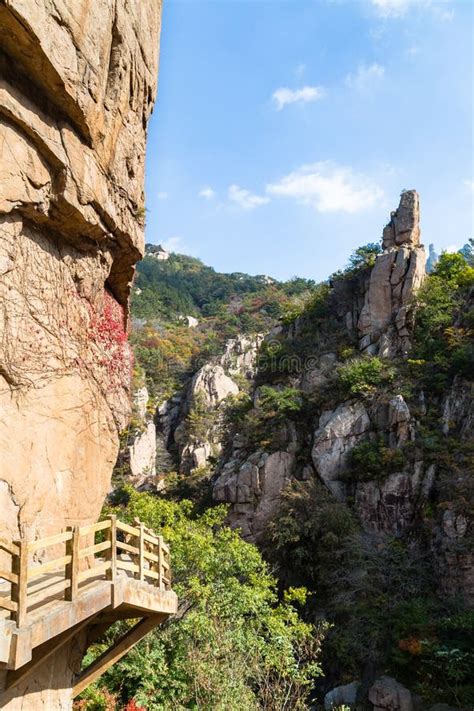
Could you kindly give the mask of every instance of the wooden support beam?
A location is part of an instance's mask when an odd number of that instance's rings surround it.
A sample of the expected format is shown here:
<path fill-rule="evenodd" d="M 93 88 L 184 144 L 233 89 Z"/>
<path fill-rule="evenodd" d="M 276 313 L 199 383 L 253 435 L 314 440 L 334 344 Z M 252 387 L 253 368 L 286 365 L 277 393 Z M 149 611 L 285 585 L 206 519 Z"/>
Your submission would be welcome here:
<path fill-rule="evenodd" d="M 163 540 L 162 536 L 158 536 L 158 581 L 157 585 L 161 590 L 163 587 L 163 563 L 164 559 L 163 554 Z"/>
<path fill-rule="evenodd" d="M 114 583 L 116 578 L 117 572 L 117 519 L 116 515 L 110 515 L 110 528 L 108 533 L 108 537 L 110 544 L 110 550 L 108 554 L 108 558 L 110 561 L 110 568 L 106 574 L 106 578 Z"/>
<path fill-rule="evenodd" d="M 80 694 L 83 690 L 99 677 L 126 654 L 149 632 L 168 617 L 164 614 L 158 614 L 144 618 L 133 627 L 123 636 L 115 642 L 113 646 L 99 657 L 79 675 L 73 687 L 73 698 Z"/>
<path fill-rule="evenodd" d="M 5 689 L 8 689 L 18 684 L 34 670 L 62 647 L 65 643 L 78 634 L 81 629 L 91 623 L 92 618 L 87 618 L 78 624 L 72 627 L 61 634 L 37 647 L 33 652 L 31 661 L 17 670 L 8 672 L 6 678 Z"/>
<path fill-rule="evenodd" d="M 16 609 L 15 618 L 17 627 L 21 627 L 25 624 L 27 612 L 27 592 L 28 570 L 28 545 L 26 541 L 21 541 L 14 545 L 18 548 L 18 555 L 12 557 L 12 572 L 17 578 L 17 583 L 12 583 L 11 594 L 11 599 L 17 605 Z"/>
<path fill-rule="evenodd" d="M 78 526 L 75 526 L 68 529 L 72 534 L 72 538 L 67 541 L 66 548 L 67 552 L 70 557 L 70 561 L 66 568 L 66 579 L 70 581 L 70 586 L 66 589 L 65 598 L 67 601 L 71 601 L 75 600 L 78 594 L 79 576 L 80 535 L 80 530 Z"/>
<path fill-rule="evenodd" d="M 143 582 L 145 578 L 144 573 L 145 567 L 144 569 L 145 559 L 144 554 L 145 550 L 144 529 L 144 524 L 140 522 L 139 527 L 140 532 L 139 541 L 139 580 Z"/>

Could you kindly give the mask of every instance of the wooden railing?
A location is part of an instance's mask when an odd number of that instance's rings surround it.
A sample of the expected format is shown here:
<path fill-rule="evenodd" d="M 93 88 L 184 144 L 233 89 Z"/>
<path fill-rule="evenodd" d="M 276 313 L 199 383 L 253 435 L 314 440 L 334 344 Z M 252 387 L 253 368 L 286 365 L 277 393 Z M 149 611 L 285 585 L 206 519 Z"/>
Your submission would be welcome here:
<path fill-rule="evenodd" d="M 164 590 L 171 589 L 170 553 L 168 545 L 140 522 L 136 520 L 134 526 L 118 521 L 115 516 L 109 516 L 106 520 L 84 527 L 70 527 L 65 531 L 49 537 L 29 542 L 25 540 L 10 542 L 0 539 L 0 547 L 4 558 L 11 559 L 10 570 L 0 569 L 0 579 L 10 584 L 10 589 L 5 595 L 0 589 L 0 609 L 8 611 L 18 627 L 25 625 L 29 609 L 37 607 L 59 595 L 69 602 L 75 600 L 82 587 L 93 580 L 102 579 L 114 582 L 119 570 L 125 571 L 129 576 Z M 34 562 L 34 557 L 49 558 L 46 552 L 53 547 L 55 557 L 44 562 Z M 63 554 L 58 556 L 57 549 Z"/>

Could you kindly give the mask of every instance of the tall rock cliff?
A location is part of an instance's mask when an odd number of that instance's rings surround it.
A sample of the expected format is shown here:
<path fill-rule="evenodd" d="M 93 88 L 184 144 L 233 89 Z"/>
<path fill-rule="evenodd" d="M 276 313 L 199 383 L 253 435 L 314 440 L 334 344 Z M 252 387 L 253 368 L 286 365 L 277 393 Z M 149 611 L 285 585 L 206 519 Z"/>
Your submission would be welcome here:
<path fill-rule="evenodd" d="M 371 267 L 359 270 L 350 278 L 333 280 L 327 297 L 328 309 L 321 327 L 308 338 L 307 333 L 312 331 L 311 315 L 296 319 L 287 329 L 271 335 L 267 342 L 275 352 L 292 344 L 295 354 L 279 359 L 272 358 L 267 366 L 277 380 L 298 388 L 311 400 L 317 400 L 324 391 L 334 389 L 333 377 L 341 363 L 338 352 L 344 344 L 351 344 L 365 355 L 392 358 L 406 355 L 410 345 L 407 323 L 412 300 L 425 275 L 425 253 L 420 241 L 418 193 L 413 190 L 402 193 L 398 209 L 391 214 L 390 221 L 383 231 L 382 248 Z M 296 428 L 286 423 L 282 428 L 282 449 L 270 454 L 264 451 L 250 452 L 242 447 L 240 438 L 233 444 L 230 457 L 222 464 L 214 486 L 215 500 L 231 504 L 230 519 L 251 541 L 259 538 L 279 506 L 281 492 L 294 476 L 306 478 L 315 473 L 337 499 L 342 500 L 355 492 L 345 481 L 349 455 L 354 446 L 368 439 L 376 439 L 382 431 L 394 447 L 413 438 L 411 413 L 401 395 L 384 402 L 368 404 L 348 401 L 334 402 L 332 408 L 316 409 L 317 417 L 309 435 L 310 453 L 303 455 L 303 466 L 296 467 L 297 459 L 302 460 L 301 450 L 308 446 Z M 361 485 L 357 500 L 361 503 L 368 497 L 376 500 L 369 505 L 384 511 L 380 525 L 389 529 L 402 525 L 405 507 L 411 508 L 406 493 L 411 491 L 411 501 L 417 496 L 428 473 L 418 471 L 414 479 L 399 473 L 387 481 L 385 491 L 378 486 Z M 399 488 L 400 500 L 390 513 L 386 512 L 386 499 L 395 499 Z M 305 360 L 299 355 L 300 346 L 306 339 L 309 349 Z M 295 376 L 285 379 L 285 371 L 294 367 Z M 330 322 L 337 337 L 326 332 Z"/>
<path fill-rule="evenodd" d="M 131 355 L 127 343 L 129 293 L 135 264 L 143 252 L 144 160 L 147 122 L 153 107 L 156 90 L 161 4 L 159 0 L 56 0 L 49 2 L 2 0 L 0 8 L 0 444 L 1 455 L 0 504 L 2 535 L 16 539 L 21 535 L 33 538 L 69 525 L 96 521 L 107 491 L 118 450 L 118 433 L 128 419 Z M 65 654 L 51 663 L 54 684 L 41 678 L 41 673 L 30 682 L 28 697 L 11 702 L 6 708 L 66 708 L 70 655 Z"/>
<path fill-rule="evenodd" d="M 315 596 L 305 611 L 311 621 L 322 616 L 334 623 L 323 646 L 324 679 L 319 690 L 327 695 L 327 709 L 333 701 L 362 708 L 399 709 L 412 708 L 412 691 L 420 695 L 424 704 L 455 701 L 446 677 L 437 679 L 438 662 L 458 653 L 469 669 L 469 621 L 474 601 L 474 579 L 472 498 L 473 494 L 472 329 L 474 272 L 462 255 L 443 255 L 433 273 L 426 278 L 424 249 L 420 243 L 419 202 L 416 191 L 404 191 L 378 246 L 372 243 L 354 252 L 348 268 L 317 287 L 300 315 L 277 326 L 261 345 L 256 376 L 248 400 L 239 402 L 230 410 L 230 424 L 213 480 L 213 500 L 228 505 L 229 521 L 246 539 L 257 543 L 278 572 L 282 585 L 305 585 Z M 467 670 L 458 682 L 465 700 L 472 700 Z"/>

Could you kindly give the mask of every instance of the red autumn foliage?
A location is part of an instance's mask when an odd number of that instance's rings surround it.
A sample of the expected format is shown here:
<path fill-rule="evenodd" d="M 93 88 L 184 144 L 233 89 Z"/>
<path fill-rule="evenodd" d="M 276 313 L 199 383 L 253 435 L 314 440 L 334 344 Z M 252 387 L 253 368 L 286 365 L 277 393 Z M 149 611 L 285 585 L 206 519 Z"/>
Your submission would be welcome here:
<path fill-rule="evenodd" d="M 124 708 L 124 711 L 146 711 L 145 707 L 139 706 L 136 703 L 134 699 L 131 699 Z"/>
<path fill-rule="evenodd" d="M 101 314 L 92 311 L 90 325 L 90 339 L 98 346 L 103 354 L 98 363 L 106 368 L 113 387 L 122 387 L 129 383 L 133 366 L 133 360 L 131 350 L 128 344 L 128 334 L 126 327 L 125 310 L 108 291 L 104 290 L 103 308 Z"/>
<path fill-rule="evenodd" d="M 414 637 L 409 637 L 409 638 L 398 640 L 398 647 L 403 651 L 405 651 L 414 656 L 421 654 L 422 650 L 422 645 L 420 640 Z"/>

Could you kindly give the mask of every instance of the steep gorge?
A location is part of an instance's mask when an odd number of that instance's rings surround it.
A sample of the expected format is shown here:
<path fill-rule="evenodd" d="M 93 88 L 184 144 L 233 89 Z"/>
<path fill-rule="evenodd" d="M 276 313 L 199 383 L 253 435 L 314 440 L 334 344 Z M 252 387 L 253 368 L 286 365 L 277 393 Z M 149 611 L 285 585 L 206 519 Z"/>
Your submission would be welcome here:
<path fill-rule="evenodd" d="M 168 446 L 186 493 L 201 507 L 210 488 L 214 502 L 228 505 L 228 521 L 248 541 L 257 542 L 279 574 L 282 586 L 305 585 L 315 594 L 306 611 L 310 620 L 325 617 L 335 624 L 323 649 L 326 678 L 319 691 L 345 704 L 358 692 L 360 704 L 370 699 L 377 709 L 411 709 L 414 703 L 455 702 L 428 671 L 452 648 L 469 630 L 444 632 L 472 608 L 474 598 L 471 515 L 469 502 L 472 498 L 472 382 L 469 375 L 472 353 L 468 311 L 472 308 L 472 273 L 462 257 L 453 255 L 453 268 L 467 269 L 466 286 L 458 287 L 436 273 L 426 281 L 424 249 L 420 241 L 419 200 L 416 191 L 405 191 L 383 232 L 380 248 L 375 243 L 361 250 L 355 265 L 315 289 L 299 315 L 287 315 L 265 336 L 240 335 L 196 371 L 185 387 L 160 405 L 154 418 L 161 444 Z M 438 290 L 460 293 L 457 310 L 442 306 L 446 331 L 427 333 L 423 321 L 423 302 Z M 162 496 L 182 496 L 164 472 L 157 472 Z M 447 355 L 436 354 L 437 339 L 446 340 Z M 153 489 L 157 480 L 142 481 L 143 486 Z M 397 683 L 383 675 L 397 675 Z"/>

